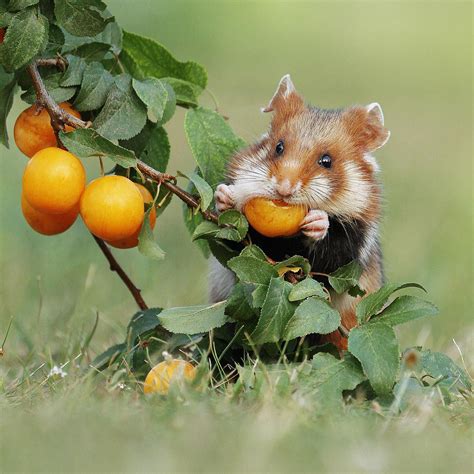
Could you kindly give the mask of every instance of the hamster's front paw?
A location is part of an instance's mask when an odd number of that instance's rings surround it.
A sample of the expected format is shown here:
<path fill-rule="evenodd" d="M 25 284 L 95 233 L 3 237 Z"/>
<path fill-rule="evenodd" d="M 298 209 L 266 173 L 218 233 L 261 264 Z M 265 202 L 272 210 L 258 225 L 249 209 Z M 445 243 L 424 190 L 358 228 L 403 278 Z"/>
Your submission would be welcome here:
<path fill-rule="evenodd" d="M 230 209 L 234 208 L 235 204 L 233 196 L 232 187 L 234 186 L 230 185 L 221 184 L 217 186 L 214 197 L 216 202 L 216 209 L 220 212 Z"/>
<path fill-rule="evenodd" d="M 308 212 L 303 220 L 301 224 L 301 230 L 304 235 L 315 240 L 322 240 L 327 234 L 329 227 L 329 222 L 328 215 L 325 211 L 312 209 Z"/>

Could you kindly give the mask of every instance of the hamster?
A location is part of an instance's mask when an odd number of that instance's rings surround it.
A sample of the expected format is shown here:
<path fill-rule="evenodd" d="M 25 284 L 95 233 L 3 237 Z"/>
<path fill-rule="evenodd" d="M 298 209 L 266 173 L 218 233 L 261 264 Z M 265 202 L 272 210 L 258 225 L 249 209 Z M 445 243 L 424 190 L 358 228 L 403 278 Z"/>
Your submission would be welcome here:
<path fill-rule="evenodd" d="M 218 186 L 215 193 L 216 208 L 219 212 L 234 208 L 242 211 L 246 202 L 254 197 L 283 200 L 292 205 L 303 205 L 309 209 L 296 236 L 283 238 L 267 238 L 250 229 L 251 240 L 273 259 L 279 261 L 293 255 L 302 255 L 310 261 L 313 271 L 327 274 L 356 259 L 364 269 L 359 284 L 368 293 L 376 291 L 383 284 L 383 266 L 379 238 L 382 187 L 377 177 L 379 167 L 372 153 L 387 142 L 391 133 L 385 128 L 382 110 L 378 103 L 362 106 L 354 106 L 343 109 L 327 110 L 307 105 L 296 90 L 289 75 L 285 74 L 269 104 L 261 111 L 273 114 L 269 131 L 255 144 L 236 153 L 229 161 L 226 182 Z M 210 275 L 210 299 L 214 302 L 227 298 L 235 282 L 233 273 L 212 259 Z M 343 325 L 349 329 L 356 325 L 355 306 L 358 298 L 333 293 L 330 300 L 340 312 Z M 344 345 L 338 333 L 334 333 L 329 340 L 339 346 Z"/>

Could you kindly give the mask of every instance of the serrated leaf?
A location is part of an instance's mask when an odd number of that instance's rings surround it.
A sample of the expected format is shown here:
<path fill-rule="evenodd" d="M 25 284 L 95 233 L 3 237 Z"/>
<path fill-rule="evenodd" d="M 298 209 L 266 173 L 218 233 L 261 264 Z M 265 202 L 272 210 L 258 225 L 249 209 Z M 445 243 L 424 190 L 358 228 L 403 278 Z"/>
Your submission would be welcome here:
<path fill-rule="evenodd" d="M 471 390 L 472 386 L 470 378 L 468 374 L 451 359 L 445 354 L 438 352 L 433 352 L 429 350 L 425 350 L 420 353 L 419 367 L 422 372 L 429 375 L 434 380 L 439 380 L 439 384 L 444 386 L 451 391 L 459 388 Z"/>
<path fill-rule="evenodd" d="M 65 87 L 72 86 L 77 86 L 81 84 L 83 79 L 83 74 L 86 67 L 86 62 L 81 58 L 77 56 L 71 55 L 66 55 L 65 57 L 68 63 L 68 66 L 65 72 L 61 78 L 59 82 L 61 86 Z"/>
<path fill-rule="evenodd" d="M 220 115 L 210 110 L 200 107 L 187 111 L 185 119 L 185 130 L 188 142 L 194 157 L 200 169 L 203 178 L 215 189 L 218 184 L 224 180 L 227 161 L 234 152 L 245 144 L 240 138 L 236 136 L 230 127 Z"/>
<path fill-rule="evenodd" d="M 298 267 L 302 269 L 305 274 L 308 274 L 311 270 L 311 265 L 307 259 L 301 256 L 295 255 L 283 261 L 279 262 L 275 265 L 275 269 L 278 271 L 283 268 L 288 267 Z"/>
<path fill-rule="evenodd" d="M 207 75 L 203 67 L 193 61 L 181 62 L 175 59 L 165 47 L 151 39 L 124 31 L 122 50 L 120 57 L 125 66 L 135 78 L 142 79 L 149 77 L 163 78 L 170 77 L 187 81 L 200 87 L 205 89 L 207 82 Z"/>
<path fill-rule="evenodd" d="M 338 329 L 341 320 L 339 312 L 332 307 L 326 300 L 314 296 L 306 299 L 297 307 L 293 315 L 284 330 L 282 339 L 289 340 L 311 334 L 328 334 Z"/>
<path fill-rule="evenodd" d="M 39 0 L 10 0 L 8 4 L 8 9 L 11 11 L 17 11 L 25 9 L 31 6 L 39 4 Z"/>
<path fill-rule="evenodd" d="M 270 280 L 274 277 L 278 277 L 278 274 L 271 264 L 251 256 L 239 256 L 231 259 L 227 262 L 227 266 L 236 274 L 238 279 L 245 283 L 250 283 L 254 285 L 255 289 L 253 293 L 253 301 L 254 307 L 261 307 L 264 302 Z"/>
<path fill-rule="evenodd" d="M 42 53 L 42 57 L 54 57 L 61 52 L 64 44 L 65 39 L 64 35 L 62 31 L 59 27 L 54 24 L 50 23 L 49 26 L 48 40 L 46 48 Z"/>
<path fill-rule="evenodd" d="M 254 331 L 251 335 L 251 340 L 257 344 L 261 344 L 271 342 L 278 342 L 285 334 L 285 328 L 295 312 L 297 305 L 288 300 L 288 296 L 292 288 L 291 283 L 287 282 L 281 278 L 277 277 L 271 279 L 263 305 L 258 323 Z M 238 257 L 241 258 L 250 258 L 248 257 Z"/>
<path fill-rule="evenodd" d="M 55 14 L 58 24 L 71 34 L 79 37 L 90 36 L 94 36 L 103 31 L 107 23 L 114 21 L 114 17 L 105 18 L 101 13 L 105 8 L 105 4 L 99 0 L 55 0 Z"/>
<path fill-rule="evenodd" d="M 7 71 L 13 71 L 20 68 L 28 63 L 33 57 L 39 53 L 44 46 L 48 38 L 48 20 L 42 15 L 37 13 L 36 8 L 32 7 L 15 14 L 12 18 L 6 32 L 3 43 L 0 46 L 0 63 L 4 66 Z"/>
<path fill-rule="evenodd" d="M 160 313 L 159 317 L 161 325 L 170 332 L 190 335 L 207 332 L 215 328 L 221 327 L 227 320 L 225 313 L 226 300 L 212 305 L 204 305 L 185 307 L 181 307 L 165 309 Z"/>
<path fill-rule="evenodd" d="M 370 324 L 365 325 L 354 328 L 349 332 L 348 348 L 349 352 L 355 356 L 361 363 L 365 373 L 368 377 L 371 385 L 378 395 L 382 395 L 390 393 L 396 380 L 399 370 L 400 363 L 398 342 L 395 333 L 391 327 L 381 322 L 375 322 Z"/>
<path fill-rule="evenodd" d="M 173 116 L 175 112 L 176 108 L 176 96 L 174 91 L 172 87 L 167 83 L 163 83 L 164 86 L 167 92 L 167 101 L 164 109 L 162 118 L 158 123 L 162 126 L 170 120 Z"/>
<path fill-rule="evenodd" d="M 198 106 L 198 98 L 201 94 L 203 90 L 200 86 L 187 81 L 170 77 L 167 77 L 162 79 L 165 82 L 170 85 L 173 89 L 175 93 L 176 97 L 176 103 L 184 107 L 193 106 Z"/>
<path fill-rule="evenodd" d="M 357 261 L 353 261 L 348 264 L 338 269 L 334 272 L 330 274 L 328 279 L 330 284 L 335 291 L 339 294 L 343 293 L 353 287 L 358 285 L 359 279 L 362 273 L 362 268 Z"/>
<path fill-rule="evenodd" d="M 309 297 L 314 296 L 327 299 L 328 297 L 327 293 L 324 290 L 322 285 L 317 281 L 309 277 L 308 277 L 294 285 L 289 295 L 289 301 L 299 301 Z"/>
<path fill-rule="evenodd" d="M 152 124 L 150 127 L 150 133 L 148 137 L 148 140 L 143 150 L 139 155 L 140 160 L 141 160 L 158 171 L 162 172 L 166 172 L 166 171 L 170 157 L 170 145 L 167 133 L 165 129 L 157 124 Z"/>
<path fill-rule="evenodd" d="M 201 213 L 196 213 L 191 209 L 183 202 L 182 205 L 182 209 L 184 222 L 187 229 L 191 236 L 192 236 L 196 228 L 200 224 L 205 220 Z M 205 258 L 208 258 L 210 254 L 209 242 L 200 238 L 196 243 L 198 247 L 203 254 Z M 220 254 L 218 258 L 216 254 L 215 257 L 224 265 L 227 263 L 222 263 L 228 253 L 225 248 L 222 252 L 220 248 L 215 251 Z M 189 182 L 186 191 L 192 194 L 195 192 L 195 188 L 192 182 Z"/>
<path fill-rule="evenodd" d="M 11 109 L 13 103 L 13 99 L 16 87 L 16 81 L 14 78 L 13 74 L 8 74 L 4 72 L 0 65 L 0 142 L 8 148 L 9 144 L 6 121 L 8 115 Z"/>
<path fill-rule="evenodd" d="M 160 325 L 159 315 L 163 308 L 151 308 L 146 310 L 136 312 L 128 324 L 127 331 L 127 336 L 126 341 L 128 347 L 133 346 L 137 338 L 150 331 L 156 329 L 156 327 Z"/>
<path fill-rule="evenodd" d="M 208 247 L 210 251 L 213 255 L 219 262 L 222 266 L 227 266 L 228 261 L 237 256 L 238 252 L 231 248 L 227 243 L 223 241 L 218 239 L 214 240 L 210 239 L 212 240 L 207 241 Z M 197 242 L 203 242 L 202 240 Z"/>
<path fill-rule="evenodd" d="M 227 301 L 226 314 L 234 320 L 239 321 L 246 321 L 255 317 L 255 311 L 252 307 L 252 295 L 253 287 L 250 285 L 242 283 L 237 283 L 234 287 Z"/>
<path fill-rule="evenodd" d="M 142 130 L 146 123 L 146 108 L 140 100 L 132 88 L 131 77 L 127 75 L 122 75 L 115 78 L 115 82 L 108 95 L 105 103 L 101 111 L 95 120 L 94 125 L 98 132 L 107 138 L 112 139 L 129 139 L 136 135 Z"/>
<path fill-rule="evenodd" d="M 117 55 L 120 53 L 122 46 L 122 42 L 123 36 L 122 31 L 119 25 L 114 21 L 110 21 L 106 26 L 102 32 L 97 35 L 93 38 L 95 41 L 104 43 L 109 44 L 114 54 Z"/>
<path fill-rule="evenodd" d="M 60 138 L 65 147 L 73 154 L 81 158 L 86 158 L 94 156 L 103 157 L 108 157 L 116 163 L 126 168 L 136 166 L 136 159 L 133 152 L 113 143 L 99 134 L 98 132 L 92 129 L 78 129 L 69 133 L 60 132 Z"/>
<path fill-rule="evenodd" d="M 42 80 L 48 92 L 55 102 L 59 103 L 67 101 L 73 97 L 75 93 L 76 89 L 75 87 L 62 87 L 60 83 L 63 75 L 62 73 L 56 73 L 50 75 Z M 33 104 L 36 100 L 36 95 L 35 91 L 33 87 L 32 87 L 20 96 L 26 103 Z"/>
<path fill-rule="evenodd" d="M 339 359 L 328 353 L 318 353 L 313 358 L 311 363 L 312 369 L 308 375 L 300 377 L 304 392 L 309 392 L 321 406 L 331 408 L 342 408 L 343 404 L 343 399 L 342 395 L 344 390 L 353 390 L 366 379 L 356 359 L 349 354 L 345 355 L 344 359 Z"/>
<path fill-rule="evenodd" d="M 200 197 L 200 209 L 203 211 L 207 210 L 213 199 L 214 194 L 212 189 L 206 181 L 195 171 L 192 175 L 187 175 L 180 172 L 179 174 L 187 178 L 192 182 Z"/>
<path fill-rule="evenodd" d="M 215 237 L 219 231 L 219 227 L 213 222 L 206 220 L 198 224 L 193 233 L 192 238 L 193 241 L 200 239 L 206 239 Z"/>
<path fill-rule="evenodd" d="M 244 215 L 240 212 L 234 209 L 230 209 L 221 213 L 218 218 L 218 222 L 219 226 L 224 227 L 219 232 L 217 236 L 219 238 L 227 239 L 232 240 L 239 242 L 244 239 L 247 234 L 249 225 L 247 220 Z M 229 231 L 231 231 L 234 230 L 237 232 L 236 236 L 229 236 Z M 231 226 L 231 228 L 225 227 L 223 226 Z"/>
<path fill-rule="evenodd" d="M 156 122 L 161 120 L 167 103 L 168 95 L 167 89 L 159 79 L 153 78 L 149 78 L 142 81 L 135 79 L 132 80 L 133 87 L 138 96 L 147 107 L 149 120 Z"/>
<path fill-rule="evenodd" d="M 393 293 L 401 289 L 408 288 L 419 288 L 426 291 L 422 286 L 416 283 L 408 283 L 404 284 L 387 284 L 383 286 L 377 291 L 366 296 L 359 302 L 356 308 L 356 314 L 359 324 L 365 322 L 380 311 Z"/>
<path fill-rule="evenodd" d="M 78 111 L 87 111 L 99 109 L 103 106 L 106 100 L 109 90 L 114 82 L 113 76 L 109 72 L 104 69 L 103 65 L 98 62 L 92 62 L 84 69 L 82 82 L 80 91 L 74 103 L 75 107 Z"/>
<path fill-rule="evenodd" d="M 242 256 L 254 257 L 261 260 L 266 261 L 267 261 L 267 258 L 264 252 L 257 245 L 253 244 L 250 245 L 247 246 L 246 245 L 240 254 Z"/>
<path fill-rule="evenodd" d="M 414 296 L 405 295 L 396 298 L 393 302 L 378 315 L 369 322 L 371 323 L 382 322 L 392 327 L 396 325 L 401 324 L 420 318 L 430 316 L 435 316 L 440 312 L 436 306 L 429 302 Z"/>
<path fill-rule="evenodd" d="M 96 41 L 82 44 L 70 51 L 73 55 L 83 58 L 87 62 L 98 61 L 102 61 L 110 51 L 111 47 L 109 44 Z"/>
<path fill-rule="evenodd" d="M 165 253 L 160 247 L 154 238 L 153 232 L 150 225 L 149 217 L 151 209 L 151 207 L 145 214 L 144 220 L 139 236 L 138 250 L 145 256 L 154 260 L 161 260 L 165 258 Z"/>

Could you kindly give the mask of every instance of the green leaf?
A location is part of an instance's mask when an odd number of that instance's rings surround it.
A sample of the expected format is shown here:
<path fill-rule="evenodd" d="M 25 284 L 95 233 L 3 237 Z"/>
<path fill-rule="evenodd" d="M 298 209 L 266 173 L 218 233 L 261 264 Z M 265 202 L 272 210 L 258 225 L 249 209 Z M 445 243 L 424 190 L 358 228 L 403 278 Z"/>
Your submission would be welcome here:
<path fill-rule="evenodd" d="M 357 285 L 360 277 L 362 273 L 362 268 L 357 261 L 353 261 L 348 264 L 338 269 L 334 272 L 330 274 L 328 279 L 330 284 L 335 291 L 339 294 L 343 293 L 353 287 Z"/>
<path fill-rule="evenodd" d="M 387 284 L 383 286 L 377 291 L 364 297 L 358 304 L 356 308 L 356 313 L 359 324 L 367 321 L 381 310 L 393 293 L 401 289 L 408 288 L 419 288 L 425 291 L 423 287 L 417 283 L 395 284 Z"/>
<path fill-rule="evenodd" d="M 81 58 L 77 56 L 71 55 L 66 55 L 65 57 L 68 63 L 68 67 L 60 80 L 60 85 L 64 87 L 74 86 L 78 86 L 82 83 L 84 71 L 86 67 L 86 62 Z"/>
<path fill-rule="evenodd" d="M 8 9 L 11 11 L 17 11 L 25 9 L 31 6 L 39 4 L 39 0 L 10 0 L 8 4 Z"/>
<path fill-rule="evenodd" d="M 295 312 L 297 305 L 288 300 L 288 296 L 292 288 L 291 283 L 287 282 L 281 278 L 277 277 L 271 279 L 268 289 L 261 311 L 259 320 L 254 332 L 251 335 L 252 341 L 257 344 L 261 344 L 271 342 L 278 342 L 285 334 L 285 328 Z M 238 257 L 241 258 L 251 258 L 249 257 Z"/>
<path fill-rule="evenodd" d="M 49 23 L 49 27 L 48 40 L 46 48 L 42 53 L 42 57 L 54 57 L 61 52 L 64 44 L 65 39 L 64 34 L 60 28 L 54 24 Z"/>
<path fill-rule="evenodd" d="M 134 151 L 138 158 L 155 169 L 161 172 L 166 171 L 170 156 L 170 146 L 168 136 L 166 130 L 157 124 L 148 121 L 140 133 L 128 140 L 121 140 L 120 144 L 125 147 Z"/>
<path fill-rule="evenodd" d="M 142 81 L 135 79 L 132 80 L 133 87 L 138 96 L 147 107 L 149 120 L 156 122 L 161 120 L 167 103 L 168 95 L 167 89 L 159 79 L 153 78 L 149 78 Z"/>
<path fill-rule="evenodd" d="M 261 260 L 266 261 L 267 261 L 267 258 L 264 252 L 257 245 L 253 244 L 251 245 L 245 246 L 244 248 L 240 254 L 242 256 L 254 257 Z"/>
<path fill-rule="evenodd" d="M 429 302 L 414 296 L 404 295 L 397 298 L 375 318 L 370 321 L 370 323 L 382 322 L 392 327 L 396 325 L 405 323 L 419 318 L 438 315 L 439 311 L 436 306 Z"/>
<path fill-rule="evenodd" d="M 209 240 L 207 243 L 210 251 L 213 255 L 223 266 L 227 266 L 228 261 L 238 255 L 236 251 L 230 248 L 224 241 L 220 240 Z"/>
<path fill-rule="evenodd" d="M 274 277 L 278 277 L 278 274 L 272 265 L 257 258 L 250 256 L 239 256 L 231 259 L 227 262 L 227 266 L 236 274 L 239 280 L 245 283 L 250 283 L 254 285 L 255 289 L 252 294 L 254 307 L 261 307 L 264 302 L 270 280 Z"/>
<path fill-rule="evenodd" d="M 78 111 L 87 111 L 99 109 L 104 105 L 110 88 L 114 82 L 112 75 L 104 69 L 103 65 L 98 62 L 91 62 L 84 70 L 81 88 L 77 97 L 74 103 L 75 107 Z"/>
<path fill-rule="evenodd" d="M 131 77 L 127 75 L 123 75 L 115 77 L 115 83 L 112 87 L 108 95 L 104 106 L 94 122 L 97 131 L 107 138 L 112 139 L 129 139 L 136 135 L 142 130 L 146 123 L 146 109 L 132 88 L 132 84 Z"/>
<path fill-rule="evenodd" d="M 134 345 L 137 338 L 151 331 L 156 329 L 160 324 L 159 315 L 163 308 L 151 308 L 144 311 L 138 311 L 131 319 L 127 328 L 127 346 L 129 347 Z"/>
<path fill-rule="evenodd" d="M 136 159 L 133 152 L 113 143 L 99 134 L 98 132 L 92 129 L 78 129 L 68 133 L 60 132 L 60 139 L 67 149 L 80 158 L 86 158 L 94 156 L 103 157 L 108 157 L 116 163 L 126 168 L 136 166 Z"/>
<path fill-rule="evenodd" d="M 246 321 L 255 317 L 256 313 L 252 306 L 252 295 L 253 287 L 250 285 L 242 283 L 237 283 L 234 287 L 227 301 L 226 314 L 234 320 L 239 321 Z"/>
<path fill-rule="evenodd" d="M 244 215 L 236 210 L 232 209 L 224 212 L 219 215 L 218 221 L 220 229 L 216 236 L 217 238 L 239 242 L 245 238 L 248 230 L 248 223 Z"/>
<path fill-rule="evenodd" d="M 192 236 L 194 232 L 198 225 L 202 223 L 204 219 L 201 213 L 196 213 L 191 209 L 183 202 L 182 207 L 183 217 L 185 225 L 187 229 L 191 236 Z M 195 241 L 197 245 L 203 254 L 205 258 L 208 258 L 210 254 L 209 242 L 201 239 Z M 216 251 L 220 256 L 215 255 L 221 263 L 225 260 L 228 253 L 225 249 L 221 249 L 219 245 L 219 248 L 216 247 Z M 195 188 L 192 182 L 189 182 L 186 189 L 188 193 L 194 194 Z"/>
<path fill-rule="evenodd" d="M 99 0 L 55 0 L 55 14 L 58 24 L 68 32 L 73 35 L 82 37 L 85 36 L 94 36 L 103 31 L 106 25 L 114 20 L 114 17 L 105 18 L 101 13 L 105 8 L 105 4 Z"/>
<path fill-rule="evenodd" d="M 74 96 L 76 89 L 75 87 L 62 87 L 60 83 L 63 76 L 63 73 L 54 73 L 43 79 L 44 84 L 49 93 L 55 102 L 59 103 L 67 101 Z M 33 104 L 36 100 L 36 95 L 35 91 L 33 87 L 32 87 L 20 96 L 26 103 Z"/>
<path fill-rule="evenodd" d="M 143 79 L 147 77 L 166 78 L 170 77 L 187 81 L 200 87 L 205 89 L 207 82 L 207 75 L 203 67 L 193 61 L 183 62 L 177 61 L 165 47 L 151 39 L 146 38 L 128 32 L 124 32 L 123 41 L 123 47 L 120 57 L 125 66 L 136 79 Z"/>
<path fill-rule="evenodd" d="M 458 389 L 459 388 L 471 391 L 472 387 L 471 381 L 469 375 L 445 354 L 438 352 L 433 352 L 429 350 L 424 351 L 421 351 L 419 365 L 422 372 L 429 375 L 436 380 L 440 380 L 439 384 L 444 386 L 450 390 Z"/>
<path fill-rule="evenodd" d="M 196 171 L 191 175 L 189 176 L 181 172 L 177 173 L 180 175 L 189 179 L 193 184 L 199 194 L 200 198 L 200 209 L 203 211 L 207 210 L 213 199 L 213 190 L 205 180 Z"/>
<path fill-rule="evenodd" d="M 316 296 L 322 298 L 328 298 L 328 296 L 324 290 L 322 285 L 317 281 L 309 277 L 308 277 L 294 285 L 289 295 L 289 301 L 299 301 L 312 296 Z"/>
<path fill-rule="evenodd" d="M 218 225 L 210 221 L 205 220 L 197 225 L 193 233 L 192 238 L 193 241 L 200 239 L 204 239 L 213 238 L 216 236 L 220 229 L 219 229 Z"/>
<path fill-rule="evenodd" d="M 150 133 L 145 147 L 139 155 L 140 160 L 144 162 L 158 171 L 162 172 L 166 172 L 166 171 L 170 157 L 170 145 L 167 133 L 165 129 L 157 124 L 152 124 L 150 127 Z"/>
<path fill-rule="evenodd" d="M 3 43 L 0 46 L 0 63 L 4 66 L 7 71 L 13 71 L 18 69 L 30 62 L 32 58 L 38 54 L 44 46 L 48 38 L 48 20 L 42 15 L 37 13 L 37 9 L 33 7 L 25 10 L 21 11 L 13 16 L 7 29 Z"/>
<path fill-rule="evenodd" d="M 343 399 L 342 395 L 344 390 L 353 390 L 366 379 L 356 359 L 349 354 L 345 355 L 344 359 L 339 359 L 328 353 L 318 353 L 313 358 L 311 363 L 312 369 L 310 373 L 306 376 L 301 377 L 302 384 L 305 390 L 310 392 L 319 404 L 325 407 L 332 408 L 343 408 Z"/>
<path fill-rule="evenodd" d="M 164 328 L 174 333 L 188 334 L 190 335 L 207 332 L 215 328 L 221 327 L 227 320 L 225 313 L 226 300 L 212 305 L 204 305 L 185 307 L 180 307 L 168 309 L 164 309 L 159 316 L 160 322 Z"/>
<path fill-rule="evenodd" d="M 279 262 L 274 266 L 277 271 L 285 267 L 300 267 L 306 275 L 311 271 L 311 266 L 308 260 L 301 256 L 295 255 L 283 261 Z"/>
<path fill-rule="evenodd" d="M 204 108 L 199 107 L 187 111 L 185 119 L 185 130 L 188 142 L 204 179 L 210 184 L 213 189 L 224 180 L 227 161 L 236 150 L 244 145 L 243 140 L 236 136 L 230 127 L 220 115 L 215 112 Z"/>
<path fill-rule="evenodd" d="M 119 54 L 122 48 L 123 35 L 120 27 L 114 20 L 108 23 L 103 31 L 94 37 L 96 41 L 104 43 L 109 44 L 114 54 L 117 55 Z"/>
<path fill-rule="evenodd" d="M 9 144 L 6 121 L 8 115 L 11 109 L 13 103 L 13 99 L 16 87 L 16 81 L 14 78 L 13 74 L 8 74 L 3 71 L 0 65 L 0 142 L 8 148 Z"/>
<path fill-rule="evenodd" d="M 169 77 L 161 79 L 165 82 L 170 85 L 173 89 L 175 93 L 176 97 L 176 103 L 184 107 L 193 106 L 198 106 L 198 98 L 204 89 L 197 85 L 190 82 L 174 78 Z"/>
<path fill-rule="evenodd" d="M 371 385 L 378 395 L 390 394 L 398 374 L 400 364 L 398 343 L 393 329 L 389 326 L 381 322 L 375 322 L 370 324 L 354 328 L 349 332 L 348 349 L 361 363 L 365 373 L 368 377 Z"/>
<path fill-rule="evenodd" d="M 152 208 L 150 207 L 146 213 L 142 227 L 139 236 L 138 250 L 145 256 L 154 260 L 161 260 L 165 257 L 165 253 L 160 247 L 154 238 L 153 232 L 150 225 L 149 216 Z"/>
<path fill-rule="evenodd" d="M 339 312 L 332 307 L 326 300 L 314 296 L 306 299 L 297 307 L 293 315 L 289 321 L 283 333 L 282 339 L 289 340 L 309 334 L 328 334 L 338 329 L 341 320 Z"/>
<path fill-rule="evenodd" d="M 100 371 L 104 370 L 109 367 L 126 351 L 127 347 L 125 343 L 121 343 L 112 346 L 105 351 L 100 354 L 91 362 L 90 366 L 96 370 Z"/>
<path fill-rule="evenodd" d="M 83 58 L 87 62 L 102 61 L 109 51 L 110 51 L 111 47 L 109 44 L 101 42 L 94 41 L 89 43 L 82 44 L 74 49 L 70 51 L 73 55 Z"/>
<path fill-rule="evenodd" d="M 174 91 L 172 87 L 167 83 L 163 82 L 163 84 L 167 92 L 167 101 L 164 109 L 162 118 L 158 123 L 162 126 L 170 120 L 174 114 L 176 109 L 176 96 Z"/>

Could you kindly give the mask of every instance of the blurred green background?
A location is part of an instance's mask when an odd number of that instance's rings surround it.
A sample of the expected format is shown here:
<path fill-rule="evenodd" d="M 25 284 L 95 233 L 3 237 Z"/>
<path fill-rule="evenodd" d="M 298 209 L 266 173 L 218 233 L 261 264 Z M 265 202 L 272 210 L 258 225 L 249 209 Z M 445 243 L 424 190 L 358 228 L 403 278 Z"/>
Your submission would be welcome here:
<path fill-rule="evenodd" d="M 159 40 L 180 59 L 200 62 L 208 69 L 210 90 L 218 99 L 220 112 L 229 117 L 231 126 L 247 141 L 252 141 L 267 128 L 269 117 L 258 112 L 271 96 L 282 74 L 290 73 L 297 88 L 311 103 L 327 108 L 377 101 L 383 106 L 386 124 L 392 133 L 389 143 L 377 153 L 383 172 L 386 200 L 382 237 L 388 279 L 395 281 L 414 281 L 422 283 L 441 310 L 439 318 L 400 329 L 404 345 L 422 343 L 455 356 L 453 336 L 465 351 L 465 357 L 472 357 L 473 312 L 472 287 L 472 6 L 471 2 L 392 2 L 166 1 L 116 0 L 107 2 L 122 28 Z M 21 174 L 26 161 L 12 142 L 10 150 L 0 149 L 1 253 L 0 335 L 12 314 L 15 318 L 9 341 L 10 362 L 21 359 L 40 337 L 48 341 L 48 348 L 61 347 L 72 332 L 90 330 L 97 310 L 101 321 L 91 346 L 97 353 L 108 344 L 124 339 L 124 328 L 136 306 L 118 278 L 110 272 L 101 253 L 79 220 L 68 233 L 50 239 L 36 234 L 24 223 L 20 209 Z M 190 240 L 182 221 L 180 203 L 175 201 L 157 223 L 156 234 L 168 257 L 162 262 L 150 262 L 135 250 L 115 252 L 136 283 L 150 306 L 179 306 L 206 302 L 206 262 Z M 172 145 L 171 171 L 190 171 L 195 166 L 183 132 L 183 111 L 179 111 L 167 127 Z M 9 131 L 18 113 L 26 106 L 17 97 L 9 121 Z M 88 165 L 89 180 L 98 175 L 98 163 Z M 203 94 L 203 105 L 212 106 L 210 95 Z"/>

